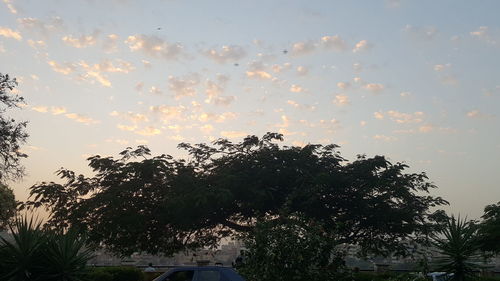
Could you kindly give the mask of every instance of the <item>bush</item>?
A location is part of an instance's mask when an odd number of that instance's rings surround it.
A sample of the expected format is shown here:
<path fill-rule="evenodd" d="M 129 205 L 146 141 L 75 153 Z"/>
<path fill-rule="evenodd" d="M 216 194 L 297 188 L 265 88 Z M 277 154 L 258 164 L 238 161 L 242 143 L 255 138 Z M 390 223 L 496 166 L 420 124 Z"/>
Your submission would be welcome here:
<path fill-rule="evenodd" d="M 102 267 L 100 268 L 92 268 L 89 274 L 89 281 L 144 281 L 144 276 L 143 272 L 139 269 L 132 267 Z"/>
<path fill-rule="evenodd" d="M 78 281 L 85 280 L 86 264 L 88 260 L 92 257 L 91 251 L 85 248 L 85 243 L 86 239 L 76 232 L 71 230 L 63 234 L 45 230 L 42 228 L 41 223 L 25 218 L 17 218 L 10 227 L 12 234 L 12 239 L 0 238 L 0 280 L 5 281 L 27 281 L 31 280 L 44 281 Z"/>

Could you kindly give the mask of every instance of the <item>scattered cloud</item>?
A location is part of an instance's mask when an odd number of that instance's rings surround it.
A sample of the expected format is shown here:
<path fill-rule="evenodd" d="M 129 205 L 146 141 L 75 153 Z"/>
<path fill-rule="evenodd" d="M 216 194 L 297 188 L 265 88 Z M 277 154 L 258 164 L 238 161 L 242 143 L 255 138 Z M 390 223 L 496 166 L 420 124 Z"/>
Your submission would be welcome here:
<path fill-rule="evenodd" d="M 150 121 L 149 120 L 147 116 L 143 114 L 131 112 L 131 111 L 126 112 L 122 112 L 112 111 L 109 115 L 111 116 L 120 118 L 120 119 L 129 121 L 135 124 L 142 123 Z"/>
<path fill-rule="evenodd" d="M 187 109 L 183 106 L 173 106 L 162 105 L 158 106 L 153 106 L 149 107 L 150 112 L 159 117 L 161 121 L 165 123 L 169 122 L 169 121 L 177 119 L 178 120 L 183 119 L 183 115 L 186 110 Z"/>
<path fill-rule="evenodd" d="M 46 106 L 32 106 L 31 109 L 37 112 L 43 113 L 47 113 L 48 111 L 48 107 Z"/>
<path fill-rule="evenodd" d="M 19 41 L 22 40 L 22 36 L 21 36 L 20 32 L 12 30 L 12 29 L 4 27 L 0 27 L 0 36 L 6 37 L 7 38 L 11 38 Z"/>
<path fill-rule="evenodd" d="M 343 90 L 349 89 L 348 88 L 352 85 L 348 82 L 339 82 L 335 85 L 337 85 L 337 87 Z"/>
<path fill-rule="evenodd" d="M 355 46 L 352 51 L 354 53 L 362 52 L 370 49 L 374 46 L 366 40 L 362 40 L 355 44 Z"/>
<path fill-rule="evenodd" d="M 243 47 L 235 45 L 230 45 L 232 46 L 224 46 L 219 50 L 218 50 L 214 48 L 203 52 L 207 57 L 215 61 L 215 62 L 223 64 L 229 62 L 234 62 L 239 60 L 245 57 L 246 56 L 246 52 Z"/>
<path fill-rule="evenodd" d="M 162 90 L 154 86 L 152 86 L 149 91 L 151 94 L 160 95 L 164 93 L 161 91 Z"/>
<path fill-rule="evenodd" d="M 74 37 L 71 35 L 65 36 L 61 39 L 66 45 L 77 48 L 84 48 L 95 45 L 97 41 L 97 37 L 99 33 L 100 32 L 96 30 L 92 35 L 82 35 L 78 37 Z"/>
<path fill-rule="evenodd" d="M 386 142 L 393 142 L 397 140 L 397 138 L 392 136 L 380 135 L 376 134 L 378 135 L 373 136 L 373 139 Z"/>
<path fill-rule="evenodd" d="M 296 69 L 297 75 L 302 76 L 304 76 L 308 74 L 309 73 L 309 69 L 304 66 L 298 66 Z"/>
<path fill-rule="evenodd" d="M 289 92 L 298 93 L 303 92 L 304 90 L 301 86 L 293 84 L 292 84 L 289 90 L 291 91 Z"/>
<path fill-rule="evenodd" d="M 140 51 L 149 56 L 157 58 L 161 58 L 169 60 L 175 60 L 180 58 L 183 54 L 183 46 L 179 43 L 171 43 L 167 42 L 160 38 L 156 36 L 149 36 L 141 34 L 137 35 L 129 36 L 125 42 L 129 47 L 131 51 Z"/>
<path fill-rule="evenodd" d="M 135 133 L 140 135 L 147 136 L 153 136 L 161 134 L 161 130 L 158 129 L 151 126 L 148 126 L 141 130 L 135 131 Z"/>
<path fill-rule="evenodd" d="M 325 48 L 330 50 L 339 51 L 344 51 L 348 49 L 348 47 L 346 43 L 340 36 L 336 35 L 332 36 L 323 36 L 321 39 L 321 45 Z"/>
<path fill-rule="evenodd" d="M 423 112 L 407 113 L 403 113 L 398 111 L 392 110 L 384 112 L 375 112 L 374 115 L 375 119 L 379 119 L 380 120 L 385 118 L 385 116 L 388 116 L 390 120 L 391 120 L 399 124 L 417 123 L 421 123 L 423 120 L 424 114 Z"/>
<path fill-rule="evenodd" d="M 250 78 L 267 79 L 272 79 L 273 77 L 272 75 L 264 71 L 247 71 L 246 74 L 247 77 Z"/>
<path fill-rule="evenodd" d="M 342 106 L 350 104 L 350 102 L 348 96 L 341 94 L 337 95 L 336 94 L 334 101 L 332 102 L 339 106 Z"/>
<path fill-rule="evenodd" d="M 58 63 L 55 61 L 48 61 L 48 64 L 52 67 L 53 71 L 64 74 L 64 75 L 68 75 L 76 71 L 77 67 L 75 64 L 70 63 L 66 62 L 62 63 Z"/>
<path fill-rule="evenodd" d="M 382 91 L 386 87 L 382 84 L 378 83 L 368 83 L 363 86 L 363 89 L 374 93 L 378 93 Z"/>
<path fill-rule="evenodd" d="M 169 89 L 174 95 L 176 99 L 179 99 L 186 96 L 193 96 L 197 94 L 196 86 L 198 86 L 200 82 L 199 74 L 194 73 L 181 77 L 168 76 L 168 85 Z"/>
<path fill-rule="evenodd" d="M 489 27 L 487 26 L 481 26 L 475 31 L 470 32 L 470 35 L 474 38 L 494 45 L 498 43 L 498 38 L 494 38 L 497 36 L 493 36 L 491 31 Z"/>
<path fill-rule="evenodd" d="M 48 36 L 55 32 L 64 29 L 64 24 L 63 20 L 59 17 L 55 16 L 46 21 L 40 19 L 34 18 L 28 17 L 30 18 L 22 18 L 18 19 L 18 22 L 22 28 L 31 31 L 35 34 L 39 34 L 43 36 Z"/>
<path fill-rule="evenodd" d="M 112 53 L 117 51 L 118 49 L 118 44 L 119 36 L 115 34 L 108 34 L 104 39 L 102 45 L 103 50 L 107 53 Z"/>
<path fill-rule="evenodd" d="M 414 26 L 410 25 L 406 25 L 403 31 L 408 34 L 413 38 L 417 40 L 429 41 L 434 39 L 437 36 L 438 32 L 437 28 L 433 26 L 419 27 Z"/>
<path fill-rule="evenodd" d="M 77 122 L 82 123 L 86 125 L 95 124 L 99 123 L 100 122 L 84 115 L 79 114 L 75 113 L 68 113 L 64 115 L 67 117 L 67 118 L 75 120 Z"/>
<path fill-rule="evenodd" d="M 313 52 L 316 48 L 316 46 L 313 41 L 305 41 L 303 42 L 297 42 L 292 45 L 292 47 L 291 54 L 297 56 L 307 54 Z"/>
<path fill-rule="evenodd" d="M 249 134 L 243 131 L 222 131 L 221 130 L 220 135 L 226 138 L 240 138 L 245 137 Z"/>
<path fill-rule="evenodd" d="M 209 113 L 201 113 L 197 118 L 198 121 L 205 122 L 213 121 L 217 123 L 221 123 L 225 122 L 229 120 L 233 120 L 237 118 L 237 114 L 233 112 L 225 112 L 221 114 Z"/>
<path fill-rule="evenodd" d="M 3 0 L 3 1 L 9 10 L 10 13 L 13 14 L 17 14 L 18 12 L 14 5 L 12 4 L 12 0 Z"/>

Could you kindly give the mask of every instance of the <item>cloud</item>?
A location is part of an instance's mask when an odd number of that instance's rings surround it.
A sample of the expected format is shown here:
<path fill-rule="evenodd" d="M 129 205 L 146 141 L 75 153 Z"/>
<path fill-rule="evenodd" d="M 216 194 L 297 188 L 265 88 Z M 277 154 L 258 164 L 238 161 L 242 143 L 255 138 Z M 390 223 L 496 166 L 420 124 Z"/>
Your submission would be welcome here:
<path fill-rule="evenodd" d="M 304 109 L 308 110 L 313 111 L 317 108 L 316 107 L 312 105 L 302 105 L 298 103 L 295 101 L 291 100 L 287 100 L 287 104 L 295 108 Z"/>
<path fill-rule="evenodd" d="M 382 141 L 387 142 L 392 142 L 397 140 L 397 138 L 392 136 L 378 135 L 378 134 L 374 136 L 373 135 L 373 139 Z"/>
<path fill-rule="evenodd" d="M 55 72 L 61 73 L 65 75 L 68 75 L 76 71 L 77 67 L 75 64 L 69 63 L 68 62 L 62 63 L 61 64 L 56 62 L 57 61 L 48 61 L 48 63 L 52 68 Z"/>
<path fill-rule="evenodd" d="M 476 119 L 489 117 L 493 117 L 493 115 L 485 114 L 476 109 L 474 110 L 472 110 L 466 113 L 466 116 L 469 118 L 476 118 Z"/>
<path fill-rule="evenodd" d="M 402 92 L 401 91 L 400 96 L 404 98 L 409 97 L 411 96 L 411 92 Z"/>
<path fill-rule="evenodd" d="M 137 35 L 129 36 L 125 42 L 127 44 L 128 44 L 131 51 L 140 51 L 149 56 L 157 58 L 161 58 L 169 60 L 175 60 L 180 58 L 183 54 L 183 46 L 179 43 L 169 43 L 160 38 L 156 36 L 149 36 L 141 34 L 142 35 Z"/>
<path fill-rule="evenodd" d="M 474 38 L 494 45 L 498 43 L 498 38 L 494 38 L 497 36 L 493 36 L 488 26 L 481 26 L 475 31 L 470 32 L 470 35 Z"/>
<path fill-rule="evenodd" d="M 164 93 L 158 88 L 154 86 L 152 86 L 149 91 L 151 94 L 160 95 Z"/>
<path fill-rule="evenodd" d="M 221 96 L 224 92 L 227 81 L 229 81 L 229 77 L 225 75 L 218 74 L 215 81 L 211 80 L 206 80 L 205 85 L 206 88 L 204 93 L 208 96 L 205 100 L 206 103 L 212 103 L 218 105 L 228 105 L 235 100 L 235 96 Z"/>
<path fill-rule="evenodd" d="M 293 86 L 292 84 L 289 90 L 290 90 L 290 92 L 296 93 L 303 92 L 304 90 L 301 86 L 293 84 Z"/>
<path fill-rule="evenodd" d="M 438 64 L 434 65 L 433 69 L 437 72 L 441 72 L 450 67 L 451 67 L 451 64 Z"/>
<path fill-rule="evenodd" d="M 141 130 L 137 131 L 135 131 L 135 133 L 140 135 L 147 136 L 152 136 L 161 134 L 161 130 L 158 129 L 151 126 L 148 126 Z"/>
<path fill-rule="evenodd" d="M 456 75 L 450 74 L 446 74 L 448 75 L 444 75 L 440 78 L 440 82 L 445 85 L 455 86 L 459 84 L 459 80 L 454 76 Z"/>
<path fill-rule="evenodd" d="M 384 119 L 384 114 L 381 112 L 375 112 L 374 115 L 375 118 L 380 120 L 383 119 Z"/>
<path fill-rule="evenodd" d="M 411 25 L 406 25 L 403 31 L 408 34 L 413 38 L 417 40 L 427 41 L 431 41 L 432 40 L 437 36 L 438 32 L 437 28 L 433 26 L 420 27 L 416 27 Z"/>
<path fill-rule="evenodd" d="M 348 96 L 341 94 L 337 95 L 336 94 L 334 101 L 332 102 L 339 106 L 347 105 L 351 103 L 350 102 Z"/>
<path fill-rule="evenodd" d="M 0 27 L 0 36 L 6 37 L 7 38 L 11 38 L 19 41 L 22 40 L 22 36 L 21 36 L 20 32 L 16 31 L 13 31 L 12 29 L 4 27 Z"/>
<path fill-rule="evenodd" d="M 135 125 L 129 126 L 127 125 L 119 124 L 118 123 L 117 128 L 123 131 L 133 131 L 138 127 Z"/>
<path fill-rule="evenodd" d="M 168 84 L 169 90 L 173 92 L 176 99 L 178 99 L 187 96 L 194 96 L 197 92 L 196 87 L 200 82 L 200 78 L 198 74 L 195 73 L 180 77 L 168 76 Z"/>
<path fill-rule="evenodd" d="M 48 111 L 48 107 L 46 106 L 32 106 L 31 109 L 37 112 L 43 113 L 47 113 Z"/>
<path fill-rule="evenodd" d="M 321 45 L 325 48 L 330 50 L 339 51 L 344 51 L 348 49 L 348 47 L 345 41 L 337 35 L 333 35 L 335 36 L 323 36 L 321 39 Z"/>
<path fill-rule="evenodd" d="M 361 127 L 365 127 L 367 124 L 367 122 L 365 121 L 360 121 L 360 125 Z"/>
<path fill-rule="evenodd" d="M 374 46 L 366 40 L 362 40 L 355 44 L 355 46 L 352 51 L 354 53 L 356 53 L 368 50 L 372 48 Z"/>
<path fill-rule="evenodd" d="M 36 34 L 40 34 L 44 36 L 48 36 L 53 32 L 60 30 L 64 28 L 64 23 L 61 18 L 56 16 L 47 21 L 45 21 L 35 18 L 22 18 L 18 19 L 18 23 L 20 24 L 22 28 L 32 31 Z"/>
<path fill-rule="evenodd" d="M 206 124 L 202 126 L 201 125 L 200 129 L 203 133 L 208 134 L 210 134 L 214 129 L 214 127 L 213 126 L 209 124 Z"/>
<path fill-rule="evenodd" d="M 115 34 L 108 34 L 104 39 L 102 44 L 103 50 L 107 53 L 112 53 L 117 51 L 118 50 L 117 43 L 118 45 L 119 36 Z"/>
<path fill-rule="evenodd" d="M 242 138 L 247 136 L 249 134 L 243 131 L 222 131 L 221 130 L 220 135 L 226 138 Z"/>
<path fill-rule="evenodd" d="M 207 57 L 215 61 L 215 62 L 223 64 L 229 62 L 234 62 L 239 60 L 245 57 L 246 56 L 246 52 L 243 47 L 235 45 L 230 45 L 232 46 L 224 46 L 219 50 L 218 50 L 214 48 L 203 52 Z"/>
<path fill-rule="evenodd" d="M 297 75 L 302 76 L 303 76 L 307 75 L 309 71 L 308 68 L 307 68 L 303 66 L 299 66 L 296 68 L 297 74 Z"/>
<path fill-rule="evenodd" d="M 84 48 L 95 45 L 97 41 L 97 37 L 99 33 L 99 31 L 93 31 L 95 32 L 91 35 L 82 35 L 78 37 L 74 37 L 71 35 L 62 37 L 62 39 L 61 39 L 66 45 L 77 48 Z"/>
<path fill-rule="evenodd" d="M 58 115 L 63 114 L 67 112 L 67 109 L 65 107 L 53 106 L 51 108 L 51 113 L 54 115 Z"/>
<path fill-rule="evenodd" d="M 233 112 L 225 112 L 221 114 L 208 113 L 204 113 L 200 114 L 197 118 L 198 121 L 205 122 L 213 121 L 217 123 L 222 123 L 226 121 L 235 119 L 237 118 L 237 114 Z"/>
<path fill-rule="evenodd" d="M 183 106 L 174 106 L 161 105 L 157 106 L 150 106 L 149 109 L 153 114 L 158 115 L 161 121 L 165 123 L 175 119 L 180 120 L 184 119 L 183 115 L 186 110 L 187 109 Z"/>
<path fill-rule="evenodd" d="M 267 79 L 272 79 L 273 77 L 272 75 L 264 71 L 248 71 L 247 70 L 246 75 L 248 78 Z"/>
<path fill-rule="evenodd" d="M 383 84 L 377 83 L 369 83 L 365 85 L 364 84 L 363 89 L 376 93 L 381 92 L 385 88 Z"/>
<path fill-rule="evenodd" d="M 417 123 L 421 123 L 423 120 L 424 114 L 423 112 L 407 113 L 403 113 L 398 111 L 392 110 L 391 110 L 384 113 L 382 112 L 375 112 L 374 115 L 375 118 L 380 120 L 387 116 L 389 117 L 389 119 L 399 124 Z"/>
<path fill-rule="evenodd" d="M 79 114 L 75 113 L 68 113 L 64 115 L 70 119 L 72 119 L 80 123 L 82 123 L 86 125 L 95 124 L 99 123 L 100 122 L 84 115 Z"/>
<path fill-rule="evenodd" d="M 419 127 L 419 132 L 423 133 L 427 133 L 432 131 L 434 130 L 434 126 L 433 126 L 429 124 L 425 124 L 427 125 L 423 125 Z"/>
<path fill-rule="evenodd" d="M 292 45 L 291 55 L 297 55 L 295 56 L 307 54 L 313 52 L 316 48 L 316 46 L 313 41 L 306 41 L 302 42 L 297 42 Z"/>
<path fill-rule="evenodd" d="M 10 13 L 13 14 L 17 14 L 18 12 L 17 10 L 12 3 L 12 1 L 10 0 L 3 0 L 3 1 L 6 5 L 9 10 Z"/>
<path fill-rule="evenodd" d="M 147 122 L 149 121 L 148 117 L 146 115 L 138 113 L 134 113 L 130 111 L 126 112 L 122 112 L 112 111 L 109 115 L 111 116 L 120 118 L 120 119 L 129 121 L 135 124 Z"/>
<path fill-rule="evenodd" d="M 348 82 L 339 82 L 335 85 L 337 85 L 337 87 L 343 90 L 349 89 L 348 88 L 352 85 Z"/>

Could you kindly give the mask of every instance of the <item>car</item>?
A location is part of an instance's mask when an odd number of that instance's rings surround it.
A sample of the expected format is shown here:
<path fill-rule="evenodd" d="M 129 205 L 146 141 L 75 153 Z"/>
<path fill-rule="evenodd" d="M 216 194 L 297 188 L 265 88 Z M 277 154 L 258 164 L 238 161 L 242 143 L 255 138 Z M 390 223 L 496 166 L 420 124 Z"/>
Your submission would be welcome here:
<path fill-rule="evenodd" d="M 229 267 L 215 266 L 183 266 L 181 267 L 176 267 L 166 272 L 152 281 L 245 281 L 234 269 Z"/>

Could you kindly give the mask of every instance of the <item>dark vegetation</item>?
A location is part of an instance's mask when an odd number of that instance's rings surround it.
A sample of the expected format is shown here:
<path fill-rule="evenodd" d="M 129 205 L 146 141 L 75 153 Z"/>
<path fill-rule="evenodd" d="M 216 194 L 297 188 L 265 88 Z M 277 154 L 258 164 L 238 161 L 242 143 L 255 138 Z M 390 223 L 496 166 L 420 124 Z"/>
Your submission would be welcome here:
<path fill-rule="evenodd" d="M 422 247 L 433 245 L 441 254 L 439 261 L 429 264 L 423 259 L 421 271 L 440 270 L 454 273 L 453 279 L 460 281 L 478 279 L 474 273 L 481 268 L 479 261 L 500 252 L 500 203 L 487 206 L 480 222 L 449 217 L 439 208 L 448 203 L 443 199 L 429 194 L 434 187 L 424 173 L 409 173 L 407 164 L 392 163 L 383 156 L 368 157 L 360 154 L 354 161 L 344 160 L 335 144 L 325 146 L 310 144 L 303 147 L 280 146 L 283 136 L 276 133 L 266 133 L 263 137 L 249 136 L 237 144 L 222 138 L 210 144 L 182 144 L 178 147 L 189 152 L 190 160 L 178 159 L 168 155 L 152 156 L 148 147 L 126 148 L 117 158 L 96 156 L 87 158 L 94 175 L 85 176 L 63 168 L 58 171 L 63 183 L 45 182 L 30 187 L 30 200 L 21 205 L 29 210 L 45 208 L 51 216 L 45 225 L 26 218 L 15 218 L 18 204 L 5 182 L 22 178 L 24 171 L 20 161 L 26 156 L 19 148 L 27 139 L 26 122 L 18 122 L 5 115 L 6 110 L 17 107 L 25 101 L 11 92 L 18 83 L 7 75 L 0 74 L 0 229 L 8 224 L 14 238 L 0 240 L 0 280 L 131 280 L 142 281 L 145 274 L 134 268 L 90 268 L 86 266 L 92 247 L 103 247 L 123 256 L 137 251 L 170 255 L 183 250 L 217 246 L 222 238 L 238 238 L 246 242 L 245 262 L 237 268 L 249 281 L 304 280 L 386 280 L 415 281 L 423 278 L 413 275 L 369 275 L 351 272 L 343 263 L 345 245 L 359 246 L 362 255 L 408 255 Z"/>

